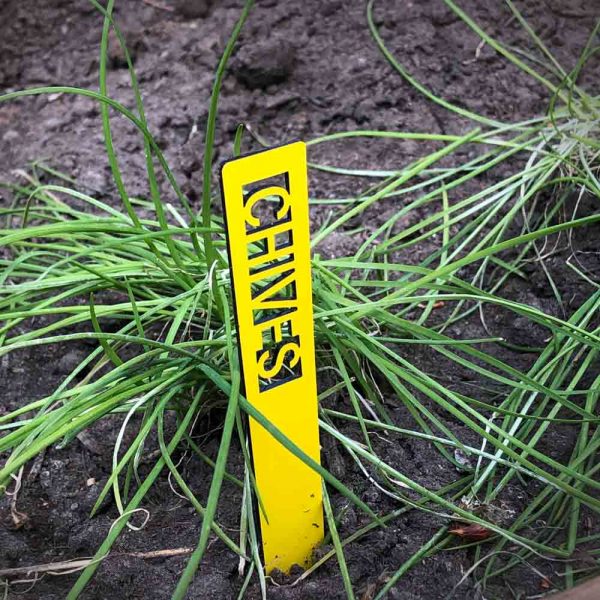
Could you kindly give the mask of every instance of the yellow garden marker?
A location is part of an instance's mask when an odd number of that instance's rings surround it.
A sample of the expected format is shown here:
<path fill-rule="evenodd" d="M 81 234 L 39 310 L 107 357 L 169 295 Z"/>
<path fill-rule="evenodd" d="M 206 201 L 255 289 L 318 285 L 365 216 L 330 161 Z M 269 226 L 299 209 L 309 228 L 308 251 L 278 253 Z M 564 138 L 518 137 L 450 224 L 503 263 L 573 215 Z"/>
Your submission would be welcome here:
<path fill-rule="evenodd" d="M 313 324 L 306 152 L 305 143 L 298 142 L 228 161 L 223 165 L 221 175 L 229 254 L 245 394 L 248 401 L 308 455 L 319 463 L 320 457 Z M 267 572 L 275 568 L 287 572 L 293 564 L 307 565 L 314 548 L 323 538 L 322 492 L 320 476 L 291 453 L 254 420 L 250 418 L 250 433 L 254 467 L 259 494 L 265 512 L 260 515 L 263 552 Z"/>

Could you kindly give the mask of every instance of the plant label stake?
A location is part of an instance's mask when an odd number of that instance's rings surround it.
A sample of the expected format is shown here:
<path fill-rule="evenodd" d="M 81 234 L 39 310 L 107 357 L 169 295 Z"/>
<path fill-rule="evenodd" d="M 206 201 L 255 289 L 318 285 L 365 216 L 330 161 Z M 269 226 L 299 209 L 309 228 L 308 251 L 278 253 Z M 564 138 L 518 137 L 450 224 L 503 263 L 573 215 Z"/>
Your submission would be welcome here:
<path fill-rule="evenodd" d="M 304 142 L 297 142 L 228 161 L 223 165 L 221 175 L 229 256 L 239 341 L 239 349 L 247 400 L 284 434 L 313 459 L 319 463 L 320 455 L 312 303 L 306 149 Z M 250 418 L 250 435 L 257 488 L 263 508 L 260 513 L 263 552 L 267 573 L 275 568 L 287 572 L 293 564 L 307 565 L 314 548 L 323 538 L 321 477 L 283 446 L 257 422 Z"/>

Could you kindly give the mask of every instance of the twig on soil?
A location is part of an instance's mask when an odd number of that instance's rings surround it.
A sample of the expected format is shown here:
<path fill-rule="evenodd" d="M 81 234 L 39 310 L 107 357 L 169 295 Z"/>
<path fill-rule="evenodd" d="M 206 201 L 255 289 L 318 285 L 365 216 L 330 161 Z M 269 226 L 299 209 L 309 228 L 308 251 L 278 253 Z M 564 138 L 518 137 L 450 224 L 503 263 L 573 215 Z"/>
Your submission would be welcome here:
<path fill-rule="evenodd" d="M 94 562 L 94 558 L 80 558 L 64 561 L 4 569 L 0 569 L 0 577 L 10 577 L 18 575 L 44 574 L 57 575 L 63 575 L 78 571 L 83 569 Z M 139 552 L 122 553 L 106 555 L 102 560 L 112 557 L 124 556 L 145 559 L 166 558 L 191 554 L 195 548 L 189 547 L 178 548 Z"/>

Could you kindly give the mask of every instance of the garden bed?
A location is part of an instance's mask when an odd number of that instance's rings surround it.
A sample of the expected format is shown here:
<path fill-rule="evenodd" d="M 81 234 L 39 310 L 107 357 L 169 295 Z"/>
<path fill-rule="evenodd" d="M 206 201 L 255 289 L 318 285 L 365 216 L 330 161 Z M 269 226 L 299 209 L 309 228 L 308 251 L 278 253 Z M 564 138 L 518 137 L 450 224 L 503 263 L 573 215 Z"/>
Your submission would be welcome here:
<path fill-rule="evenodd" d="M 222 85 L 213 167 L 232 155 L 236 126 L 242 122 L 269 145 L 359 129 L 461 136 L 474 127 L 470 120 L 431 101 L 402 78 L 386 60 L 370 32 L 364 3 L 306 1 L 276 3 L 263 1 L 252 10 Z M 205 131 L 215 69 L 241 8 L 236 1 L 214 2 L 201 17 L 184 14 L 171 2 L 137 2 L 117 2 L 114 15 L 128 43 L 144 98 L 149 128 L 193 208 L 200 209 Z M 93 557 L 119 514 L 109 494 L 92 520 L 88 516 L 112 470 L 113 448 L 123 415 L 109 415 L 62 447 L 54 444 L 25 466 L 18 495 L 1 499 L 0 570 Z M 500 122 L 519 122 L 545 114 L 549 92 L 486 44 L 442 2 L 401 3 L 379 0 L 374 6 L 374 25 L 391 52 L 417 79 L 452 103 Z M 56 91 L 0 105 L 0 181 L 12 184 L 66 183 L 48 167 L 75 180 L 72 186 L 112 206 L 121 207 L 106 156 L 98 103 L 89 98 Z M 36 2 L 9 0 L 0 9 L 0 87 L 8 92 L 34 86 L 66 85 L 97 89 L 102 17 L 91 4 L 64 1 L 41 7 Z M 201 531 L 198 514 L 165 471 L 151 489 L 132 521 L 140 530 L 123 530 L 81 598 L 169 598 Z M 339 199 L 355 199 L 371 186 L 440 148 L 440 140 L 352 137 L 309 146 L 312 233 L 330 224 Z M 564 585 L 564 566 L 537 555 L 489 580 L 483 593 L 478 574 L 468 571 L 481 556 L 457 535 L 456 542 L 416 562 L 387 594 L 390 599 L 511 598 L 535 597 Z M 567 322 L 596 292 L 600 265 L 597 254 L 598 222 L 546 238 L 543 260 L 526 262 L 495 291 L 498 296 Z M 428 545 L 450 515 L 429 504 L 429 512 L 409 509 L 345 547 L 346 561 L 357 599 L 374 599 L 402 564 Z M 97 344 L 88 340 L 20 348 L 0 358 L 0 416 L 52 393 Z M 444 334 L 457 339 L 497 338 L 501 343 L 476 345 L 522 374 L 531 371 L 550 335 L 549 329 L 496 303 L 448 326 Z M 473 457 L 452 453 L 459 466 L 449 464 L 430 441 L 387 430 L 370 437 L 379 458 L 431 491 L 446 487 L 471 470 Z M 573 67 L 599 15 L 589 2 L 522 2 L 518 7 L 561 63 Z M 423 344 L 395 344 L 395 352 L 450 390 L 492 404 L 508 390 Z M 418 194 L 414 192 L 373 205 L 322 240 L 315 249 L 323 262 L 353 254 L 365 240 Z M 323 435 L 323 465 L 382 517 L 407 506 L 376 486 L 332 436 Z M 212 539 L 188 594 L 190 598 L 236 598 L 245 580 L 238 572 L 238 558 L 220 541 Z M 273 574 L 267 597 L 275 599 L 346 598 L 343 582 L 335 556 L 309 576 Z M 110 124 L 129 196 L 148 198 L 143 140 L 128 120 L 115 116 Z M 532 49 L 529 36 L 505 5 L 487 1 L 460 3 L 466 14 L 509 45 Z M 79 575 L 42 573 L 14 576 L 7 597 L 63 599 Z M 510 524 L 543 489 L 539 479 L 515 476 L 494 504 L 493 522 Z M 568 463 L 580 433 L 580 424 L 552 422 L 536 449 L 562 464 Z M 127 106 L 135 106 L 125 57 L 112 37 L 107 78 L 110 95 Z M 188 450 L 173 455 L 187 484 L 205 505 L 213 469 Z M 241 488 L 226 479 L 215 519 L 232 539 L 239 538 Z M 204 410 L 191 435 L 207 456 L 217 458 L 224 410 Z M 518 154 L 463 185 L 455 201 L 491 186 L 524 166 L 526 158 Z M 558 213 L 548 217 L 547 226 L 597 214 L 598 196 L 571 192 Z M 380 373 L 372 376 L 395 427 L 416 429 L 411 412 Z M 346 538 L 372 520 L 341 495 L 331 492 L 340 537 Z M 478 448 L 482 441 L 465 424 L 420 393 L 416 396 L 464 443 Z M 441 247 L 443 232 L 390 254 L 394 262 L 417 265 Z M 424 203 L 396 222 L 394 234 L 413 228 L 415 239 L 427 229 L 419 225 L 441 207 Z M 425 302 L 403 316 L 414 323 L 431 310 L 426 323 L 435 327 L 451 317 L 452 305 Z M 477 158 L 482 150 L 467 142 L 436 165 L 450 170 Z M 351 412 L 350 396 L 342 387 L 321 402 L 330 411 Z M 578 537 L 600 533 L 597 514 L 582 506 Z M 149 440 L 138 467 L 143 475 L 149 473 L 160 450 L 157 440 Z M 233 477 L 244 479 L 244 463 L 236 437 L 227 467 Z M 553 187 L 541 191 L 534 215 L 541 219 L 557 193 Z M 593 93 L 598 87 L 596 56 L 579 82 Z M 591 546 L 582 545 L 575 570 L 597 567 Z M 360 426 L 331 416 L 345 436 L 361 440 Z M 18 334 L 53 322 L 42 315 L 22 322 Z M 13 187 L 0 188 L 0 207 L 8 208 L 18 194 Z M 578 386 L 589 390 L 598 374 L 597 363 L 586 371 Z M 320 372 L 319 391 L 324 392 L 338 381 L 330 371 Z M 165 178 L 159 179 L 164 203 L 178 203 Z M 259 580 L 251 578 L 246 598 L 261 598 Z M 102 320 L 103 331 L 116 333 L 121 322 L 116 318 Z M 519 248 L 509 248 L 499 256 L 505 264 L 517 260 Z M 243 140 L 243 151 L 259 149 L 260 143 L 247 133 Z M 476 273 L 476 265 L 466 264 L 459 274 L 465 281 Z M 508 235 L 519 236 L 524 225 L 518 214 Z M 124 295 L 106 295 L 95 302 L 120 303 Z M 175 419 L 165 418 L 167 438 L 176 431 Z M 508 560 L 519 548 L 509 544 L 500 560 Z M 580 272 L 568 265 L 575 249 Z M 129 444 L 136 433 L 129 428 L 124 441 Z M 322 556 L 332 548 L 330 543 L 316 552 Z M 73 331 L 89 331 L 80 323 Z"/>

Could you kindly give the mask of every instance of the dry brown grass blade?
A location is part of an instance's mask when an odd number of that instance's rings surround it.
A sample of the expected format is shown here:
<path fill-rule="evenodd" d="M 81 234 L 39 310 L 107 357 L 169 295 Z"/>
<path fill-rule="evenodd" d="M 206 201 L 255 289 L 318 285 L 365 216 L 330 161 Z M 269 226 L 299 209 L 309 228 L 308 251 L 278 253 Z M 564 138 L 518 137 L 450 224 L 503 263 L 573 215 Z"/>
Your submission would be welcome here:
<path fill-rule="evenodd" d="M 21 575 L 36 575 L 40 574 L 63 575 L 77 571 L 85 568 L 94 562 L 94 558 L 79 558 L 69 560 L 42 564 L 4 569 L 0 569 L 0 577 L 4 577 L 8 578 Z M 195 548 L 189 547 L 179 547 L 181 548 L 166 549 L 143 552 L 137 552 L 123 553 L 107 555 L 104 559 L 120 556 L 125 556 L 145 559 L 166 558 L 191 554 Z"/>

